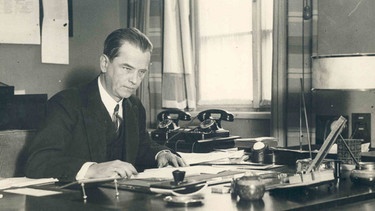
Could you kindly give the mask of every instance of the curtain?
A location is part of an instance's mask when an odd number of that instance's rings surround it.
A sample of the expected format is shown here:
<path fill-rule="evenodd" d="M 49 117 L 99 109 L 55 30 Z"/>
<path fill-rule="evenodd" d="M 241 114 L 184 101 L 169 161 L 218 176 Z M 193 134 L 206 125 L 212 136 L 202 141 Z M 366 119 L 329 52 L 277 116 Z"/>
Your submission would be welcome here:
<path fill-rule="evenodd" d="M 138 29 L 145 34 L 148 35 L 150 15 L 150 0 L 130 0 L 128 6 L 128 27 L 134 27 Z M 150 101 L 149 78 L 149 72 L 145 76 L 141 84 L 138 89 L 137 88 L 136 94 L 142 102 L 146 110 L 146 113 L 150 113 Z M 147 115 L 147 123 L 149 126 L 151 121 L 149 115 Z"/>
<path fill-rule="evenodd" d="M 164 21 L 163 62 L 162 91 L 162 106 L 166 108 L 173 108 L 186 109 L 190 110 L 196 108 L 196 92 L 194 70 L 193 65 L 192 36 L 189 18 L 191 10 L 191 0 L 164 0 Z"/>
<path fill-rule="evenodd" d="M 272 76 L 272 91 L 271 114 L 271 135 L 279 139 L 279 147 L 281 143 L 285 148 L 287 144 L 286 135 L 287 134 L 286 127 L 286 110 L 287 80 L 287 0 L 274 0 L 274 17 L 273 26 L 274 30 L 273 37 L 273 53 Z"/>

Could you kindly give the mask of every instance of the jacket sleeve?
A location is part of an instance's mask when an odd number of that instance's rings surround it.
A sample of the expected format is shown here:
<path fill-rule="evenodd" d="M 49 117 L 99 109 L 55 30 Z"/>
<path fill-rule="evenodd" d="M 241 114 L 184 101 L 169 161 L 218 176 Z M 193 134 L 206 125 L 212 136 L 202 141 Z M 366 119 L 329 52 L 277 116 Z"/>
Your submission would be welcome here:
<path fill-rule="evenodd" d="M 74 181 L 76 174 L 84 163 L 88 161 L 88 155 L 86 160 L 84 154 L 81 158 L 70 156 L 68 152 L 72 144 L 71 142 L 73 139 L 72 131 L 81 128 L 76 128 L 75 125 L 79 125 L 77 121 L 80 114 L 76 108 L 72 106 L 70 106 L 74 100 L 65 98 L 64 95 L 58 95 L 51 98 L 48 102 L 47 116 L 44 123 L 38 131 L 34 138 L 27 146 L 28 159 L 26 165 L 25 173 L 27 177 L 34 178 L 48 178 L 50 177 L 57 178 L 61 181 Z"/>
<path fill-rule="evenodd" d="M 146 128 L 146 114 L 144 106 L 143 106 L 139 100 L 138 99 L 136 104 L 138 107 L 138 114 L 139 134 L 139 138 L 140 142 L 139 146 L 139 150 L 136 161 L 135 166 L 139 171 L 141 171 L 147 168 L 153 168 L 157 167 L 157 163 L 155 159 L 155 157 L 157 153 L 163 150 L 171 150 L 167 147 L 161 145 L 152 140 L 151 139 L 149 134 Z"/>

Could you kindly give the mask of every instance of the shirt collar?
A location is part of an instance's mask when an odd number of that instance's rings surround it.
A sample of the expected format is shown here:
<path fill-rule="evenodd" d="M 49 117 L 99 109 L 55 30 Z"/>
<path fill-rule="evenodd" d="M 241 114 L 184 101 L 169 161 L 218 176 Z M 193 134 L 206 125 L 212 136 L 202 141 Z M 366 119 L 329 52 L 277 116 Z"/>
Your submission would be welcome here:
<path fill-rule="evenodd" d="M 100 77 L 98 77 L 98 83 L 99 91 L 101 99 L 107 110 L 111 118 L 113 113 L 113 112 L 116 105 L 119 104 L 119 116 L 122 117 L 123 111 L 122 105 L 123 99 L 121 101 L 117 102 L 112 98 L 104 88 L 100 80 Z"/>

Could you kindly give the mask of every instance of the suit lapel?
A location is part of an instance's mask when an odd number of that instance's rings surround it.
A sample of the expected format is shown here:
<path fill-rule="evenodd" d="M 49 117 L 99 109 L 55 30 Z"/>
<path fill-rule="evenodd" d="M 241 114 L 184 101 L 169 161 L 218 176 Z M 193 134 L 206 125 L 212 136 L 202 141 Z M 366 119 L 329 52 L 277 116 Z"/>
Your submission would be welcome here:
<path fill-rule="evenodd" d="M 124 111 L 125 133 L 125 141 L 126 139 L 124 152 L 125 152 L 126 161 L 131 163 L 135 163 L 136 158 L 138 151 L 139 136 L 138 119 L 138 107 L 132 103 L 129 99 L 124 99 L 123 105 Z"/>
<path fill-rule="evenodd" d="M 82 111 L 87 134 L 87 138 L 90 154 L 92 160 L 98 162 L 105 161 L 106 157 L 106 126 L 111 120 L 105 107 L 101 100 L 98 87 L 97 80 L 94 80 L 81 92 L 84 99 L 84 105 Z"/>
<path fill-rule="evenodd" d="M 111 119 L 100 97 L 97 79 L 86 86 L 81 92 L 84 104 L 82 111 L 86 129 L 91 159 L 97 162 L 106 161 L 106 131 L 107 124 L 112 124 Z M 125 131 L 125 140 L 124 149 L 123 149 L 125 161 L 132 163 L 134 164 L 138 153 L 139 143 L 139 135 L 138 112 L 138 106 L 134 104 L 128 99 L 123 99 L 123 112 Z"/>

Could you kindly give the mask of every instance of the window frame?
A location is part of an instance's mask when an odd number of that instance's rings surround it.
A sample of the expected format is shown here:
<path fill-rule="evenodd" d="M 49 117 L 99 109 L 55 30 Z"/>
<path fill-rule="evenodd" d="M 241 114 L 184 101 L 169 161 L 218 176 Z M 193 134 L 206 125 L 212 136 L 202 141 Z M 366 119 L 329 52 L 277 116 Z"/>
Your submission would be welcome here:
<path fill-rule="evenodd" d="M 272 36 L 272 30 L 262 30 L 262 24 L 261 1 L 257 0 L 248 0 L 252 2 L 252 22 L 253 28 L 252 32 L 253 52 L 252 56 L 253 62 L 252 64 L 253 68 L 252 72 L 253 74 L 253 101 L 249 104 L 240 104 L 220 105 L 220 108 L 229 110 L 234 111 L 244 112 L 265 111 L 270 111 L 270 107 L 271 103 L 269 100 L 262 100 L 262 43 L 262 36 L 270 32 Z M 192 13 L 191 18 L 192 30 L 193 52 L 195 76 L 195 80 L 199 83 L 199 55 L 195 52 L 198 52 L 200 44 L 198 37 L 199 33 L 199 29 L 196 28 L 197 8 L 197 4 L 196 2 L 200 0 L 194 0 L 192 6 Z M 219 107 L 218 104 L 201 104 L 202 100 L 199 93 L 201 88 L 198 86 L 196 91 L 197 101 L 197 106 L 196 110 L 202 110 L 210 109 L 214 107 Z"/>

